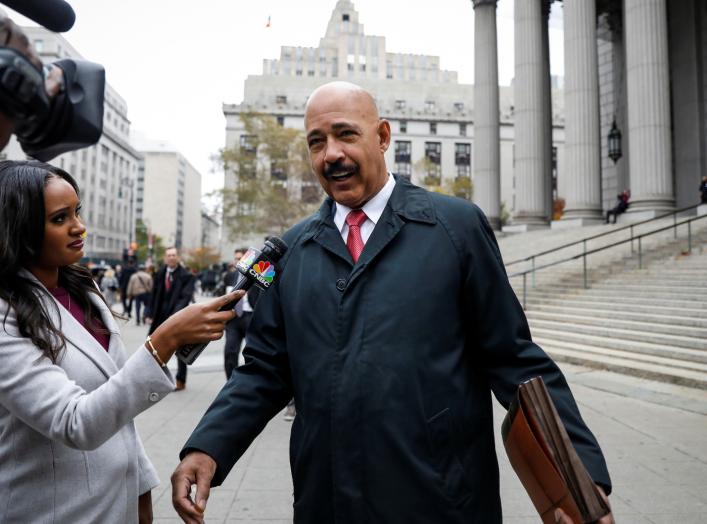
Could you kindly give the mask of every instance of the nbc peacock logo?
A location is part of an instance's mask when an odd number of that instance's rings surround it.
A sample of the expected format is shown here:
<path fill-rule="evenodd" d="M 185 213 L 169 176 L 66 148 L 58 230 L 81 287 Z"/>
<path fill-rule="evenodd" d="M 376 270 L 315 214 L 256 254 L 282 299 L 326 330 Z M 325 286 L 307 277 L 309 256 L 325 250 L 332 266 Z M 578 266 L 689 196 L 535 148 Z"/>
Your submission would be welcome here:
<path fill-rule="evenodd" d="M 272 283 L 275 276 L 275 271 L 274 267 L 270 262 L 264 261 L 260 261 L 251 268 L 256 274 L 256 278 L 260 276 L 259 280 L 261 279 L 265 280 L 268 284 Z"/>

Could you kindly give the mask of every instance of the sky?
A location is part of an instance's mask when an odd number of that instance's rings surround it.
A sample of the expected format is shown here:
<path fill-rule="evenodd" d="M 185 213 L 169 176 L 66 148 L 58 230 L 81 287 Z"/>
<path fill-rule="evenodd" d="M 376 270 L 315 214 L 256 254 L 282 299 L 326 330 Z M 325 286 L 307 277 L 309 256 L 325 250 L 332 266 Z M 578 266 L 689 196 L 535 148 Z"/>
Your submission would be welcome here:
<path fill-rule="evenodd" d="M 76 13 L 76 24 L 64 36 L 85 58 L 105 65 L 107 80 L 127 102 L 130 127 L 145 138 L 172 143 L 202 174 L 202 192 L 207 193 L 223 186 L 223 175 L 212 163 L 211 156 L 224 146 L 226 126 L 221 104 L 242 102 L 244 80 L 250 75 L 261 74 L 263 58 L 278 58 L 283 45 L 317 47 L 337 0 L 308 0 L 304 2 L 285 0 L 120 0 L 67 0 Z M 473 33 L 474 23 L 472 2 L 468 0 L 353 0 L 366 34 L 385 36 L 387 52 L 439 55 L 441 68 L 458 72 L 460 83 L 473 83 Z M 508 86 L 513 75 L 513 0 L 499 0 L 497 17 L 499 58 L 499 82 Z M 563 75 L 562 4 L 554 3 L 550 26 L 550 54 L 552 74 Z M 6 8 L 9 15 L 23 25 L 35 25 Z"/>

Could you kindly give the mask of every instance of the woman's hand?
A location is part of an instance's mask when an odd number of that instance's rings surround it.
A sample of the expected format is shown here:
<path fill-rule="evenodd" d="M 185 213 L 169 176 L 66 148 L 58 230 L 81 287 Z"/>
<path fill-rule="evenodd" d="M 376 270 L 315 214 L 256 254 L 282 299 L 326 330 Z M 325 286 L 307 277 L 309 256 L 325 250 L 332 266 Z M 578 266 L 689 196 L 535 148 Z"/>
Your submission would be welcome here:
<path fill-rule="evenodd" d="M 226 323 L 236 315 L 232 309 L 225 311 L 218 311 L 229 303 L 239 300 L 245 295 L 244 291 L 238 290 L 203 303 L 192 304 L 174 314 L 164 321 L 154 332 L 151 336 L 152 343 L 163 362 L 167 362 L 177 349 L 186 344 L 206 342 L 220 339 L 223 335 Z"/>
<path fill-rule="evenodd" d="M 138 520 L 139 524 L 151 524 L 153 521 L 153 514 L 151 496 L 151 491 L 148 491 L 138 497 Z"/>

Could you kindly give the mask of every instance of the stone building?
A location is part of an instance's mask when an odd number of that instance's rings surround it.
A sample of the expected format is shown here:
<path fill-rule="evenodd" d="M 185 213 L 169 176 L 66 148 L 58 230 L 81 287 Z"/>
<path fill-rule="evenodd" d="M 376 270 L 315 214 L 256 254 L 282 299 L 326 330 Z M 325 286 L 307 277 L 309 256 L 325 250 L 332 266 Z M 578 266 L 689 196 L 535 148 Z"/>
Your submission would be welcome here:
<path fill-rule="evenodd" d="M 631 206 L 622 219 L 634 221 L 699 203 L 698 183 L 707 172 L 707 148 L 705 99 L 707 82 L 707 2 L 695 0 L 564 0 L 565 110 L 565 161 L 558 178 L 558 194 L 567 200 L 560 226 L 581 225 L 602 220 L 602 213 L 616 204 L 616 194 L 627 187 L 631 192 Z M 547 22 L 551 0 L 515 0 L 514 24 L 515 38 L 515 180 L 519 190 L 514 222 L 525 228 L 546 226 L 546 188 L 551 157 L 550 138 L 550 102 Z M 497 0 L 473 0 L 475 15 L 476 107 L 497 108 L 499 95 L 494 75 L 497 61 L 495 21 Z M 494 187 L 503 176 L 498 170 L 497 136 L 503 133 L 491 108 L 487 113 L 475 112 L 476 143 L 492 146 L 477 148 L 476 160 L 485 168 L 479 171 Z M 608 139 L 610 132 L 615 141 L 610 152 Z M 487 212 L 493 213 L 496 196 Z"/>
<path fill-rule="evenodd" d="M 264 59 L 262 74 L 249 76 L 245 81 L 244 100 L 239 104 L 224 104 L 223 109 L 226 120 L 226 147 L 234 147 L 247 141 L 240 114 L 258 111 L 274 116 L 281 125 L 303 129 L 304 108 L 308 96 L 319 85 L 336 80 L 347 80 L 358 84 L 373 93 L 382 116 L 391 122 L 393 138 L 385 159 L 390 170 L 412 179 L 414 183 L 446 185 L 458 177 L 473 178 L 475 200 L 489 215 L 495 226 L 499 227 L 500 201 L 513 215 L 518 209 L 518 188 L 514 178 L 513 162 L 515 135 L 514 122 L 517 112 L 513 102 L 513 87 L 499 87 L 496 73 L 495 88 L 479 92 L 479 86 L 458 83 L 456 72 L 441 70 L 439 57 L 388 52 L 384 36 L 366 35 L 354 5 L 350 0 L 339 0 L 336 4 L 323 37 L 317 48 L 282 46 L 279 59 Z M 479 151 L 491 147 L 488 140 L 479 143 L 477 99 L 487 91 L 495 97 L 497 112 L 494 127 L 498 152 L 493 165 L 487 165 L 486 156 L 479 156 Z M 555 88 L 553 100 L 552 141 L 555 148 L 554 172 L 561 168 L 564 136 L 561 91 Z M 237 173 L 227 171 L 225 187 L 234 187 L 237 182 Z M 550 212 L 551 179 L 547 181 L 546 217 Z M 489 185 L 489 169 L 501 175 Z M 222 251 L 228 254 L 230 243 Z"/>
<path fill-rule="evenodd" d="M 61 155 L 49 162 L 68 171 L 77 181 L 81 190 L 82 214 L 88 229 L 85 251 L 87 259 L 97 262 L 115 263 L 121 260 L 124 252 L 133 240 L 135 220 L 135 192 L 138 163 L 141 155 L 131 146 L 129 139 L 130 123 L 127 114 L 127 103 L 110 85 L 106 84 L 103 134 L 98 143 L 93 146 Z M 44 62 L 51 62 L 65 58 L 82 59 L 81 54 L 62 36 L 40 27 L 22 27 Z M 19 160 L 27 158 L 14 137 L 3 155 L 7 158 Z"/>

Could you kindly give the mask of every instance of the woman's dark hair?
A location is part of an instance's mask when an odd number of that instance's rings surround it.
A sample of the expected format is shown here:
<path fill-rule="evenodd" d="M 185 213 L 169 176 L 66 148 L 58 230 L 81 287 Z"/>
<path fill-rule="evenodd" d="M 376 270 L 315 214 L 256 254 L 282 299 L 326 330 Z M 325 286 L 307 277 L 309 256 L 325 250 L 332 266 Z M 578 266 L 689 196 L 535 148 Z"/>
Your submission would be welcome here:
<path fill-rule="evenodd" d="M 60 326 L 53 324 L 41 298 L 50 296 L 44 287 L 36 281 L 20 274 L 21 269 L 28 268 L 39 260 L 44 240 L 45 220 L 44 189 L 51 178 L 60 178 L 68 182 L 79 196 L 79 190 L 75 181 L 67 172 L 51 165 L 35 161 L 0 161 L 0 298 L 10 304 L 3 319 L 3 329 L 10 309 L 14 309 L 20 336 L 28 338 L 55 364 L 66 342 Z M 100 318 L 100 313 L 90 300 L 89 293 L 93 293 L 103 299 L 102 295 L 98 292 L 88 270 L 78 265 L 59 267 L 59 285 L 66 289 L 85 311 L 85 324 L 98 331 L 96 320 Z M 52 299 L 46 302 L 56 306 Z"/>

